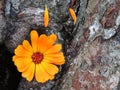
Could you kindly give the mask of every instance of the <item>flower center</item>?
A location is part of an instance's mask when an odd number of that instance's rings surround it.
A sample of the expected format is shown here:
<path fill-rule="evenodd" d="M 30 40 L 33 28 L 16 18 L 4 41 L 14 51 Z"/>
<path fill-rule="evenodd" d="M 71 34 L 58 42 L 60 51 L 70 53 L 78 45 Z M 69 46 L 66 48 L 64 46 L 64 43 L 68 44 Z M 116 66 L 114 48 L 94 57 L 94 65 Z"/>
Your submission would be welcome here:
<path fill-rule="evenodd" d="M 43 58 L 43 54 L 39 53 L 41 52 L 35 52 L 37 53 L 33 53 L 32 58 L 34 63 L 37 64 L 41 62 Z"/>

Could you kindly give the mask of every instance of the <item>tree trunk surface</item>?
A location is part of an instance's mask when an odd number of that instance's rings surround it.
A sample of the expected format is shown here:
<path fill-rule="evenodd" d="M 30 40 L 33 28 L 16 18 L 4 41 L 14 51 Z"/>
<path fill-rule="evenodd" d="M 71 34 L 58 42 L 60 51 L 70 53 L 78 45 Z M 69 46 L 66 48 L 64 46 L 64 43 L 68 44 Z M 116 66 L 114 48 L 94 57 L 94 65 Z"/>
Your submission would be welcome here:
<path fill-rule="evenodd" d="M 120 0 L 1 0 L 0 3 L 0 49 L 1 47 L 0 55 L 1 59 L 0 74 L 0 78 L 2 77 L 0 84 L 0 90 L 13 90 L 13 88 L 19 90 L 120 90 Z M 60 72 L 56 75 L 55 79 L 42 84 L 35 81 L 29 82 L 26 79 L 22 78 L 20 74 L 16 69 L 12 61 L 12 57 L 15 49 L 24 39 L 29 39 L 29 34 L 32 29 L 36 29 L 40 35 L 44 33 L 48 35 L 52 33 L 57 34 L 58 38 L 58 42 L 62 44 L 66 63 L 59 67 Z M 45 5 L 47 5 L 49 10 L 50 20 L 49 25 L 46 29 L 43 24 L 43 16 Z M 69 8 L 73 8 L 76 14 L 77 18 L 77 23 L 76 21 L 75 25 L 69 13 Z M 14 77 L 13 83 L 12 85 L 12 80 Z"/>

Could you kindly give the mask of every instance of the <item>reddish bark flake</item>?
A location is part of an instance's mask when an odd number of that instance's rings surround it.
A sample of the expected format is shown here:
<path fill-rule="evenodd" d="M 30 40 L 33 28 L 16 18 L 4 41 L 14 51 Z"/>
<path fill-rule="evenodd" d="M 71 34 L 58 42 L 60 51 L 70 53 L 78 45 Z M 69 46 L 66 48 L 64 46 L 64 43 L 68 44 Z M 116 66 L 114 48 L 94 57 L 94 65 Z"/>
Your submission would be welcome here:
<path fill-rule="evenodd" d="M 117 16 L 120 9 L 120 0 L 116 0 L 116 4 L 112 6 L 109 7 L 111 8 L 108 8 L 101 22 L 102 22 L 103 27 L 105 28 L 109 28 L 115 25 L 115 21 Z"/>
<path fill-rule="evenodd" d="M 105 80 L 105 78 L 99 75 L 94 76 L 93 74 L 88 71 L 84 72 L 81 71 L 81 72 L 77 70 L 76 73 L 75 73 L 73 78 L 72 79 L 72 85 L 75 90 L 82 90 L 80 89 L 85 90 L 102 90 L 103 88 L 101 86 L 101 80 Z"/>

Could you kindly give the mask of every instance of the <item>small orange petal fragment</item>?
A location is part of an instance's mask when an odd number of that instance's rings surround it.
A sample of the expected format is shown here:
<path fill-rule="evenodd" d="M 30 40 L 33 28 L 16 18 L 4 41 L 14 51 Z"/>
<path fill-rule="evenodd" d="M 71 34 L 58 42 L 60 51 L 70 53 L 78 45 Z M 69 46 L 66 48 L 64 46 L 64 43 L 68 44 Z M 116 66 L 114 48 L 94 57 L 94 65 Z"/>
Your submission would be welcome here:
<path fill-rule="evenodd" d="M 49 7 L 45 6 L 44 17 L 44 26 L 47 27 L 49 22 L 49 15 L 48 8 Z"/>
<path fill-rule="evenodd" d="M 69 8 L 69 12 L 74 22 L 75 25 L 76 22 L 76 16 L 75 11 L 71 8 Z"/>

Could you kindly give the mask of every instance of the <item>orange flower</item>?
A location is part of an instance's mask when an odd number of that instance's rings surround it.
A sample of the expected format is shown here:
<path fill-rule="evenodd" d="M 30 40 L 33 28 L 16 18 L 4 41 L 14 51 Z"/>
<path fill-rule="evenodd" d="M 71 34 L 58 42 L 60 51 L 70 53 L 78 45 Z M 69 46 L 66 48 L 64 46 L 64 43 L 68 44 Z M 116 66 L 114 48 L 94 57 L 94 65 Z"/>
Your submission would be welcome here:
<path fill-rule="evenodd" d="M 49 23 L 49 14 L 47 6 L 45 6 L 44 17 L 44 26 L 47 27 Z"/>
<path fill-rule="evenodd" d="M 73 9 L 71 8 L 69 8 L 69 12 L 74 22 L 75 25 L 76 22 L 76 15 Z"/>
<path fill-rule="evenodd" d="M 43 34 L 40 36 L 38 36 L 38 34 L 34 29 L 30 34 L 31 40 L 31 44 L 26 40 L 23 41 L 22 45 L 18 45 L 18 46 L 15 50 L 15 55 L 13 57 L 14 64 L 15 64 L 19 72 L 22 72 L 22 76 L 28 80 L 29 81 L 30 81 L 35 77 L 38 82 L 42 82 L 43 83 L 49 80 L 55 79 L 54 78 L 55 74 L 57 74 L 59 70 L 57 66 L 55 65 L 61 65 L 65 63 L 64 56 L 62 52 L 60 51 L 62 48 L 61 44 L 55 44 L 57 37 L 55 34 L 51 34 L 50 36 L 45 36 L 47 35 Z"/>

